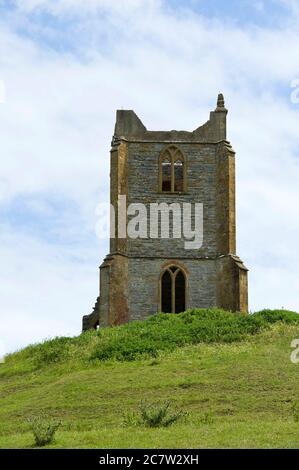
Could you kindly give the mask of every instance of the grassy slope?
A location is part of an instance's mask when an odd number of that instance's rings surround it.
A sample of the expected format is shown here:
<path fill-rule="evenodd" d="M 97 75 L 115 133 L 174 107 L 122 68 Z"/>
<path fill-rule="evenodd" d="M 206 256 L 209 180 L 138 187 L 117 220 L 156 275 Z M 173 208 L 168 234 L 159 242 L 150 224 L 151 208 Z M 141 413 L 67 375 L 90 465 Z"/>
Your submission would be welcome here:
<path fill-rule="evenodd" d="M 55 442 L 51 447 L 129 448 L 164 447 L 173 448 L 254 447 L 299 447 L 299 424 L 295 422 L 291 411 L 292 403 L 299 398 L 298 391 L 299 366 L 290 362 L 290 342 L 299 336 L 299 323 L 283 324 L 279 322 L 262 332 L 228 344 L 215 343 L 189 345 L 161 353 L 157 359 L 147 357 L 128 362 L 91 362 L 86 359 L 97 345 L 99 340 L 96 334 L 85 335 L 83 343 L 72 343 L 67 360 L 54 363 L 50 356 L 49 364 L 41 367 L 36 360 L 44 346 L 32 347 L 10 356 L 0 368 L 0 447 L 31 447 L 34 442 L 25 419 L 42 411 L 63 420 L 63 426 L 57 433 Z M 187 420 L 164 429 L 149 429 L 141 427 L 122 427 L 123 412 L 136 409 L 141 399 L 152 401 L 171 399 L 177 405 L 190 413 Z M 212 424 L 205 424 L 203 417 L 206 412 L 212 413 L 213 420 Z"/>

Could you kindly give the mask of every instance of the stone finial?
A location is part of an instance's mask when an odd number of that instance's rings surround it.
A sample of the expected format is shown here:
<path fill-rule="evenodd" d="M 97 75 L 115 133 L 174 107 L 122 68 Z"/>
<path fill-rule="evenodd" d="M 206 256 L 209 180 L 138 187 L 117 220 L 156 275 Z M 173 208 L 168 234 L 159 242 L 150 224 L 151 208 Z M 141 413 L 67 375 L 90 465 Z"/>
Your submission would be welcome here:
<path fill-rule="evenodd" d="M 221 92 L 218 96 L 216 112 L 227 112 L 227 109 L 225 107 L 225 102 L 224 97 L 222 93 Z"/>

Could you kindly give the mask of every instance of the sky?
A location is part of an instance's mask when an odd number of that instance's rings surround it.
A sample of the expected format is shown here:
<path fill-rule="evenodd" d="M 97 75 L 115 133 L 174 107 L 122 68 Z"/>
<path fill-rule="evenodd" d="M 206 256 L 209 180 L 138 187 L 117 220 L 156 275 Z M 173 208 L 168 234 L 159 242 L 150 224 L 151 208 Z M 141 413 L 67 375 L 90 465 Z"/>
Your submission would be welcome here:
<path fill-rule="evenodd" d="M 0 138 L 1 146 L 0 193 L 0 351 L 8 352 L 50 337 L 80 334 L 82 315 L 90 313 L 98 294 L 98 267 L 108 250 L 108 240 L 99 240 L 95 234 L 97 204 L 109 201 L 109 153 L 116 109 L 134 109 L 149 130 L 179 129 L 192 130 L 205 123 L 215 106 L 218 92 L 224 93 L 228 110 L 228 137 L 237 153 L 237 252 L 249 269 L 249 299 L 251 311 L 266 308 L 283 308 L 299 311 L 298 239 L 299 223 L 299 46 L 299 0 L 113 0 L 0 0 Z"/>

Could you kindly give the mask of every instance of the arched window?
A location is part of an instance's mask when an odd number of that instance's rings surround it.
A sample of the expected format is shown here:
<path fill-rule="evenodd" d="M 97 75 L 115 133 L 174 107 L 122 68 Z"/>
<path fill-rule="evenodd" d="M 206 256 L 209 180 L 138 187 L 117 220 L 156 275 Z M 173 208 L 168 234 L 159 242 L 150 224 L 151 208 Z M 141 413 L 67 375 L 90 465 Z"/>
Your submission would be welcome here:
<path fill-rule="evenodd" d="M 174 192 L 178 193 L 186 191 L 186 163 L 185 158 L 182 152 L 178 147 L 174 146 L 170 146 L 164 150 L 160 156 L 160 191 L 165 192 Z"/>
<path fill-rule="evenodd" d="M 186 307 L 186 281 L 184 272 L 179 268 L 175 266 L 171 266 L 165 270 L 161 277 L 161 283 L 160 287 L 161 291 L 161 311 L 165 313 L 179 313 L 184 311 Z"/>

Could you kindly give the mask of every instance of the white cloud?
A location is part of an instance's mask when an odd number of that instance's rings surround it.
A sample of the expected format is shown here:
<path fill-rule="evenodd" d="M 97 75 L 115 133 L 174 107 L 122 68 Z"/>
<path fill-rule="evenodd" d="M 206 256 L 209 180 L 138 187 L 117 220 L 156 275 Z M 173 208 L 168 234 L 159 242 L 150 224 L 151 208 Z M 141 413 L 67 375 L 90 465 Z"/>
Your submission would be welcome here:
<path fill-rule="evenodd" d="M 74 243 L 70 246 L 57 244 L 52 246 L 43 241 L 21 233 L 15 233 L 5 226 L 1 226 L 0 245 L 0 287 L 1 309 L 1 330 L 0 339 L 5 345 L 7 352 L 32 342 L 58 335 L 74 335 L 80 333 L 82 315 L 90 313 L 95 302 L 98 286 L 98 280 L 96 276 L 97 267 L 98 243 L 88 246 Z M 106 248 L 103 243 L 101 250 Z"/>
<path fill-rule="evenodd" d="M 99 11 L 106 11 L 123 15 L 127 15 L 129 13 L 137 11 L 141 12 L 145 9 L 152 9 L 160 5 L 159 0 L 113 0 L 115 1 L 107 0 L 86 0 L 83 2 L 78 2 L 78 0 L 15 0 L 15 3 L 21 11 L 31 12 L 42 9 L 47 11 L 55 15 L 60 15 L 71 12 L 73 14 L 78 14 L 83 15 L 87 13 L 96 13 Z"/>
<path fill-rule="evenodd" d="M 20 13 L 0 25 L 0 77 L 6 84 L 6 103 L 0 105 L 0 131 L 2 159 L 0 170 L 0 200 L 5 208 L 18 196 L 23 198 L 41 223 L 51 216 L 46 200 L 54 196 L 72 202 L 78 209 L 78 218 L 56 209 L 54 231 L 69 239 L 70 247 L 64 250 L 46 237 L 42 238 L 33 231 L 12 232 L 17 225 L 8 220 L 2 227 L 1 250 L 1 322 L 10 348 L 50 335 L 73 334 L 80 329 L 81 316 L 90 310 L 97 294 L 98 275 L 97 266 L 108 249 L 91 237 L 96 222 L 94 211 L 98 202 L 109 197 L 109 147 L 114 124 L 115 109 L 123 107 L 135 110 L 149 129 L 193 129 L 207 120 L 219 91 L 224 91 L 229 109 L 229 137 L 237 153 L 238 215 L 238 251 L 250 269 L 250 303 L 252 309 L 269 306 L 299 309 L 297 268 L 299 260 L 297 241 L 299 222 L 297 203 L 299 195 L 298 108 L 291 103 L 291 83 L 299 74 L 297 57 L 298 31 L 295 26 L 275 30 L 239 27 L 224 22 L 212 21 L 186 11 L 178 16 L 164 9 L 160 2 L 56 1 L 19 1 Z M 41 19 L 30 20 L 26 12 L 45 7 L 63 19 L 70 11 L 79 15 L 70 25 L 56 26 L 41 23 Z M 73 38 L 74 50 L 49 47 L 56 34 L 60 40 Z M 27 29 L 27 36 L 15 34 L 14 28 Z M 79 252 L 84 253 L 78 264 L 73 260 Z"/>

